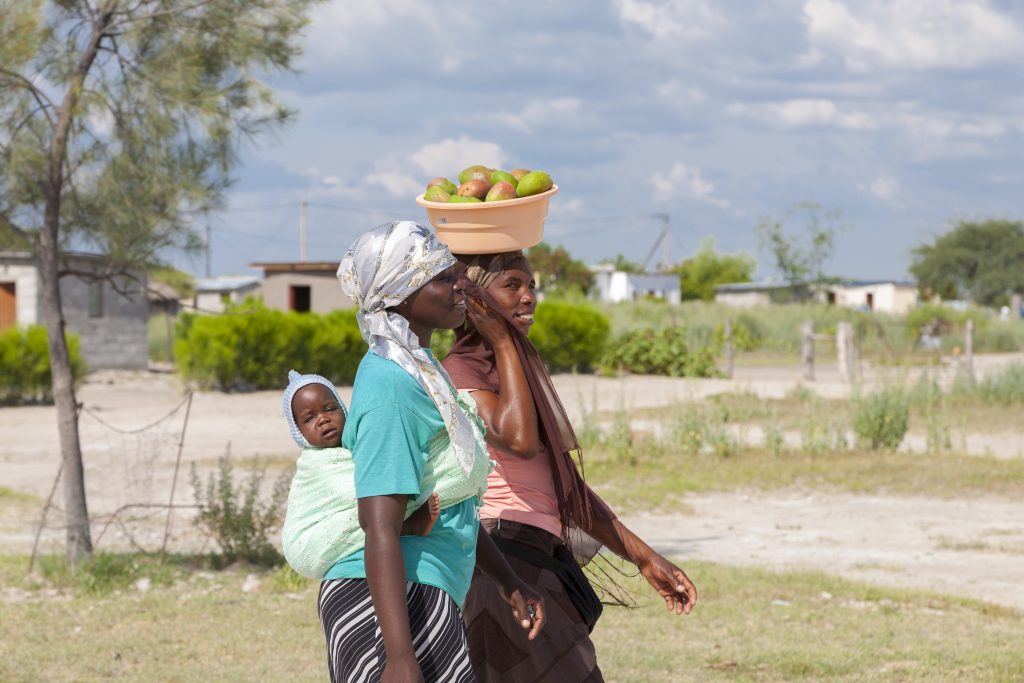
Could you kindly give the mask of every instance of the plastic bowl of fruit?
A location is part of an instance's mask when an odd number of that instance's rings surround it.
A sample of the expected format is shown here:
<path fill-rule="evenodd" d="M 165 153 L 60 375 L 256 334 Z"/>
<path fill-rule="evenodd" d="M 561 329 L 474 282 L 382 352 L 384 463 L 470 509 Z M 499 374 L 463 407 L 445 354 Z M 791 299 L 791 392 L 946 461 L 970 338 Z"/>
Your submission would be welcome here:
<path fill-rule="evenodd" d="M 516 169 L 511 174 L 480 166 L 474 166 L 462 171 L 459 186 L 443 177 L 432 179 L 425 193 L 416 197 L 416 202 L 425 208 L 428 219 L 440 240 L 448 245 L 453 253 L 462 254 L 500 253 L 533 247 L 541 241 L 550 199 L 559 190 L 546 173 Z"/>

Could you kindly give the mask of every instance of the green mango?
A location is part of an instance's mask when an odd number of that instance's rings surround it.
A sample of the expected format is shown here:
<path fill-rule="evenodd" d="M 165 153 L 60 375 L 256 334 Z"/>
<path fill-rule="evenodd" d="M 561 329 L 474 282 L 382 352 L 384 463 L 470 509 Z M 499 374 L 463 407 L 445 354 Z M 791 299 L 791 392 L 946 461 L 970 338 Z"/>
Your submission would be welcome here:
<path fill-rule="evenodd" d="M 475 197 L 468 197 L 456 195 L 451 195 L 447 203 L 479 203 L 482 201 Z"/>
<path fill-rule="evenodd" d="M 465 169 L 459 173 L 458 178 L 459 184 L 462 185 L 471 180 L 484 180 L 490 182 L 490 177 L 492 170 L 482 165 L 473 165 Z"/>
<path fill-rule="evenodd" d="M 498 170 L 491 173 L 490 181 L 495 184 L 502 181 L 509 183 L 514 187 L 517 186 L 519 181 L 512 174 Z"/>
<path fill-rule="evenodd" d="M 523 176 L 520 180 L 516 189 L 518 197 L 524 197 L 536 195 L 547 191 L 551 189 L 553 185 L 552 179 L 546 172 L 540 171 L 532 171 Z"/>
<path fill-rule="evenodd" d="M 486 202 L 502 201 L 517 198 L 516 188 L 509 182 L 499 180 L 488 192 L 484 200 Z"/>
<path fill-rule="evenodd" d="M 446 178 L 442 177 L 436 177 L 427 184 L 427 189 L 436 186 L 441 187 L 448 195 L 454 194 L 457 190 L 457 185 L 456 185 Z"/>
<path fill-rule="evenodd" d="M 452 193 L 447 192 L 443 187 L 435 185 L 428 188 L 424 196 L 425 200 L 429 201 L 447 203 L 449 200 Z"/>

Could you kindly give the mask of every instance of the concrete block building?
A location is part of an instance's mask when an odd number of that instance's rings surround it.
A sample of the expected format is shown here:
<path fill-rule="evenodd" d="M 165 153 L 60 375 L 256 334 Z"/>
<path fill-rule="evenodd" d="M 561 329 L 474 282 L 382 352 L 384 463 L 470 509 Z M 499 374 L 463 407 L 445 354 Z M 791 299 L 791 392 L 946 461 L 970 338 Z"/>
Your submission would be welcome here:
<path fill-rule="evenodd" d="M 90 369 L 111 368 L 144 369 L 148 364 L 148 304 L 145 292 L 147 284 L 146 273 L 140 272 L 118 283 L 118 288 L 129 293 L 121 294 L 108 282 L 75 275 L 65 275 L 60 282 L 61 297 L 67 330 L 79 336 L 82 355 Z M 42 325 L 41 283 L 33 255 L 27 252 L 0 251 L 0 331 L 17 326 Z M 103 273 L 107 262 L 103 256 L 78 253 L 66 253 L 61 257 L 70 269 L 83 273 Z"/>

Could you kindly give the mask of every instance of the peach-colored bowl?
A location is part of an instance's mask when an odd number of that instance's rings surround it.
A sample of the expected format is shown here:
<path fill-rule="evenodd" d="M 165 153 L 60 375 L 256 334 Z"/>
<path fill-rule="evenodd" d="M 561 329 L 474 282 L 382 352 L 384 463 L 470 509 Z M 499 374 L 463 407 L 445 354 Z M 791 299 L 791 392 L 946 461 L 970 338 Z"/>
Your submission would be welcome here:
<path fill-rule="evenodd" d="M 543 193 L 527 197 L 503 201 L 459 204 L 426 201 L 422 195 L 416 196 L 416 202 L 425 208 L 428 218 L 440 240 L 448 245 L 453 253 L 462 254 L 496 253 L 523 249 L 534 246 L 542 240 L 544 223 L 548 210 L 550 198 L 558 191 L 558 186 L 554 184 L 551 189 Z"/>

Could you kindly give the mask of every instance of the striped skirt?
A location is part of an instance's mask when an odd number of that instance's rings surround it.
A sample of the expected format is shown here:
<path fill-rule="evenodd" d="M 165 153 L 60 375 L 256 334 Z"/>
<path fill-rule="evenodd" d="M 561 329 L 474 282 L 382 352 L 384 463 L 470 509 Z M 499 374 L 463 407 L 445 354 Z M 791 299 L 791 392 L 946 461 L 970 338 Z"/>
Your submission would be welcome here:
<path fill-rule="evenodd" d="M 379 683 L 386 660 L 386 653 L 366 579 L 332 579 L 321 582 L 318 603 L 318 610 L 326 641 L 330 679 L 332 683 Z M 460 610 L 451 597 L 439 588 L 407 581 L 406 586 L 409 621 L 414 650 L 426 683 L 476 683 L 469 657 L 465 628 Z"/>

